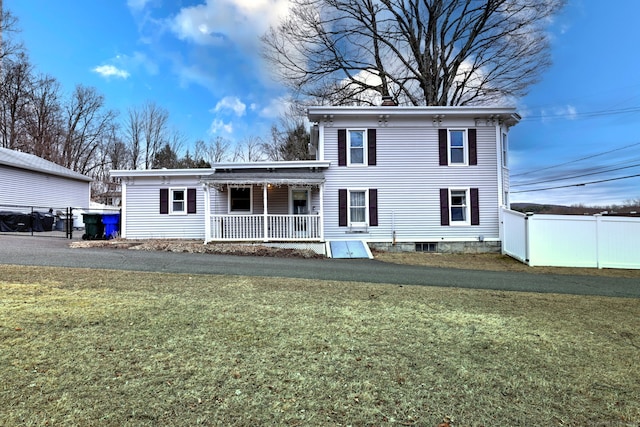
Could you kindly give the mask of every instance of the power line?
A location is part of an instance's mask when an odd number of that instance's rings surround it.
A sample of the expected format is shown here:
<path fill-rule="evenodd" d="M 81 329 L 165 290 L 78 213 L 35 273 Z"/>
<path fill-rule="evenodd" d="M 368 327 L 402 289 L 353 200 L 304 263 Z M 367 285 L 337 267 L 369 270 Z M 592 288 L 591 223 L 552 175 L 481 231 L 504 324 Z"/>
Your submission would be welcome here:
<path fill-rule="evenodd" d="M 583 177 L 621 170 L 632 168 L 640 166 L 640 162 L 632 165 L 615 168 L 594 172 L 585 173 L 583 174 L 564 177 L 547 179 L 548 180 L 534 181 L 523 183 L 515 184 L 517 183 L 512 184 L 511 187 L 519 187 L 539 184 L 558 181 L 566 180 Z"/>
<path fill-rule="evenodd" d="M 559 167 L 559 166 L 563 166 L 581 161 L 586 160 L 608 154 L 614 152 L 618 151 L 635 146 L 640 145 L 640 142 L 627 145 L 621 147 L 591 155 L 577 159 L 562 163 L 553 165 L 546 167 L 532 170 L 521 173 L 511 175 L 512 178 L 515 177 L 527 175 L 534 173 Z"/>
<path fill-rule="evenodd" d="M 527 190 L 512 191 L 511 194 L 517 193 L 534 192 L 556 189 L 574 187 L 585 186 L 587 185 L 613 181 L 627 179 L 636 177 L 640 177 L 640 174 L 636 174 L 632 175 L 621 177 L 606 179 L 594 181 L 582 183 L 551 187 L 535 189 Z"/>
<path fill-rule="evenodd" d="M 569 118 L 588 118 L 592 117 L 613 115 L 640 112 L 640 107 L 631 107 L 627 108 L 619 109 L 604 110 L 580 113 L 565 113 L 553 115 L 549 115 L 527 116 L 522 118 L 521 121 L 535 120 L 542 119 Z"/>

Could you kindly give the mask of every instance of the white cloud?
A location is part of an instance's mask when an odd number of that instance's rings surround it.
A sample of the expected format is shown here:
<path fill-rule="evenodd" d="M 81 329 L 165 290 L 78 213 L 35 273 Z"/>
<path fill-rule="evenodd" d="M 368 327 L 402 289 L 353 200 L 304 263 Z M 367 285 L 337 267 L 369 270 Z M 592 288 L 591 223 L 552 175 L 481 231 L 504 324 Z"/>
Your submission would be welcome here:
<path fill-rule="evenodd" d="M 97 73 L 106 78 L 112 77 L 116 77 L 126 79 L 131 75 L 127 71 L 118 68 L 112 65 L 103 65 L 95 67 L 92 71 Z"/>
<path fill-rule="evenodd" d="M 220 133 L 221 131 L 225 132 L 229 134 L 233 133 L 233 126 L 232 122 L 226 123 L 219 119 L 215 119 L 211 124 L 209 130 L 210 134 L 214 135 Z"/>
<path fill-rule="evenodd" d="M 289 0 L 206 0 L 205 4 L 183 8 L 175 17 L 170 27 L 180 40 L 187 40 L 200 45 L 216 45 L 228 41 L 249 48 L 254 47 L 258 44 L 259 38 L 270 26 L 276 24 L 281 17 L 287 13 Z"/>
<path fill-rule="evenodd" d="M 150 0 L 127 0 L 127 5 L 131 10 L 135 11 L 139 11 L 143 9 Z"/>
<path fill-rule="evenodd" d="M 259 112 L 260 117 L 271 119 L 277 118 L 282 116 L 288 110 L 291 103 L 287 97 L 279 97 L 271 100 L 266 107 L 262 108 Z"/>
<path fill-rule="evenodd" d="M 232 96 L 227 96 L 218 102 L 215 107 L 213 111 L 218 112 L 229 110 L 233 111 L 238 117 L 242 117 L 245 113 L 246 109 L 246 105 L 241 102 L 239 98 Z"/>

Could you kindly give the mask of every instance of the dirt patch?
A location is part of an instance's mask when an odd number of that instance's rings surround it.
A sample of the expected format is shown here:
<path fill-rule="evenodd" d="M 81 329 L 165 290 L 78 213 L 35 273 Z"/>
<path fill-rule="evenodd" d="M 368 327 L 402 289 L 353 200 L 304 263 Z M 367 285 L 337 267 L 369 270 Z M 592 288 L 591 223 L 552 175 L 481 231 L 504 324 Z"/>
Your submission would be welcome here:
<path fill-rule="evenodd" d="M 201 241 L 189 240 L 134 240 L 114 239 L 103 241 L 80 241 L 71 243 L 70 247 L 75 248 L 100 247 L 116 249 L 123 249 L 153 251 L 162 251 L 182 253 L 221 254 L 229 255 L 262 256 L 292 258 L 322 258 L 324 257 L 310 250 L 276 248 L 258 244 L 205 244 Z"/>

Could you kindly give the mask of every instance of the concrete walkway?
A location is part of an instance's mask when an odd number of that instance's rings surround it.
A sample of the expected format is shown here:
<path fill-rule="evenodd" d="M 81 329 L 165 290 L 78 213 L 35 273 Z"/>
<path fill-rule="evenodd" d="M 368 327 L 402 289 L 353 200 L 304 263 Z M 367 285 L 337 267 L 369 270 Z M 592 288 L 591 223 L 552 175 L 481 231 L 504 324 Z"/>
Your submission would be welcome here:
<path fill-rule="evenodd" d="M 640 280 L 636 279 L 582 276 L 538 274 L 465 270 L 389 264 L 374 260 L 356 259 L 301 259 L 142 251 L 121 249 L 95 248 L 71 249 L 68 240 L 62 238 L 22 236 L 0 234 L 0 264 L 66 267 L 201 274 L 212 274 L 304 278 L 309 279 L 449 287 L 501 290 L 640 298 Z"/>

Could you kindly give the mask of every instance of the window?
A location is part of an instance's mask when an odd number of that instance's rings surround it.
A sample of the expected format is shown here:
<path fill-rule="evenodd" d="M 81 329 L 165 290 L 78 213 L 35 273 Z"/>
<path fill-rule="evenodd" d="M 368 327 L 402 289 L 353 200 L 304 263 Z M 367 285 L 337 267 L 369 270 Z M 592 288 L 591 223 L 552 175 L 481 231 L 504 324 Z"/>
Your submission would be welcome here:
<path fill-rule="evenodd" d="M 441 226 L 458 225 L 480 225 L 479 192 L 479 188 L 457 189 L 453 189 L 441 188 L 440 193 Z"/>
<path fill-rule="evenodd" d="M 353 226 L 357 228 L 364 227 L 374 227 L 378 226 L 378 189 L 339 189 L 338 194 L 338 202 L 339 214 L 338 223 L 340 227 Z"/>
<path fill-rule="evenodd" d="M 251 187 L 229 187 L 229 213 L 251 213 L 252 209 L 252 191 Z"/>
<path fill-rule="evenodd" d="M 355 190 L 349 191 L 349 224 L 366 224 L 366 214 L 367 210 L 366 201 L 366 190 Z"/>
<path fill-rule="evenodd" d="M 418 252 L 437 252 L 437 243 L 435 242 L 418 242 L 420 243 L 415 243 L 415 251 Z"/>
<path fill-rule="evenodd" d="M 450 217 L 452 223 L 467 223 L 469 215 L 468 216 L 467 190 L 450 190 Z"/>
<path fill-rule="evenodd" d="M 477 133 L 476 129 L 471 128 L 469 129 L 439 129 L 438 133 L 439 151 L 439 166 L 459 166 L 478 165 L 477 150 Z"/>
<path fill-rule="evenodd" d="M 161 188 L 159 191 L 159 214 L 193 214 L 197 213 L 197 192 L 196 188 Z"/>
<path fill-rule="evenodd" d="M 365 138 L 365 130 L 349 130 L 347 134 L 348 136 L 348 165 L 366 165 Z"/>
<path fill-rule="evenodd" d="M 449 130 L 449 165 L 467 165 L 467 145 L 466 130 Z"/>
<path fill-rule="evenodd" d="M 377 162 L 377 132 L 375 128 L 364 130 L 357 130 L 337 129 L 338 166 L 376 166 Z"/>
<path fill-rule="evenodd" d="M 508 142 L 507 135 L 506 133 L 502 133 L 501 147 L 502 149 L 502 163 L 503 167 L 507 167 L 508 165 Z"/>
<path fill-rule="evenodd" d="M 186 205 L 186 188 L 175 188 L 170 190 L 170 214 L 187 214 Z"/>

